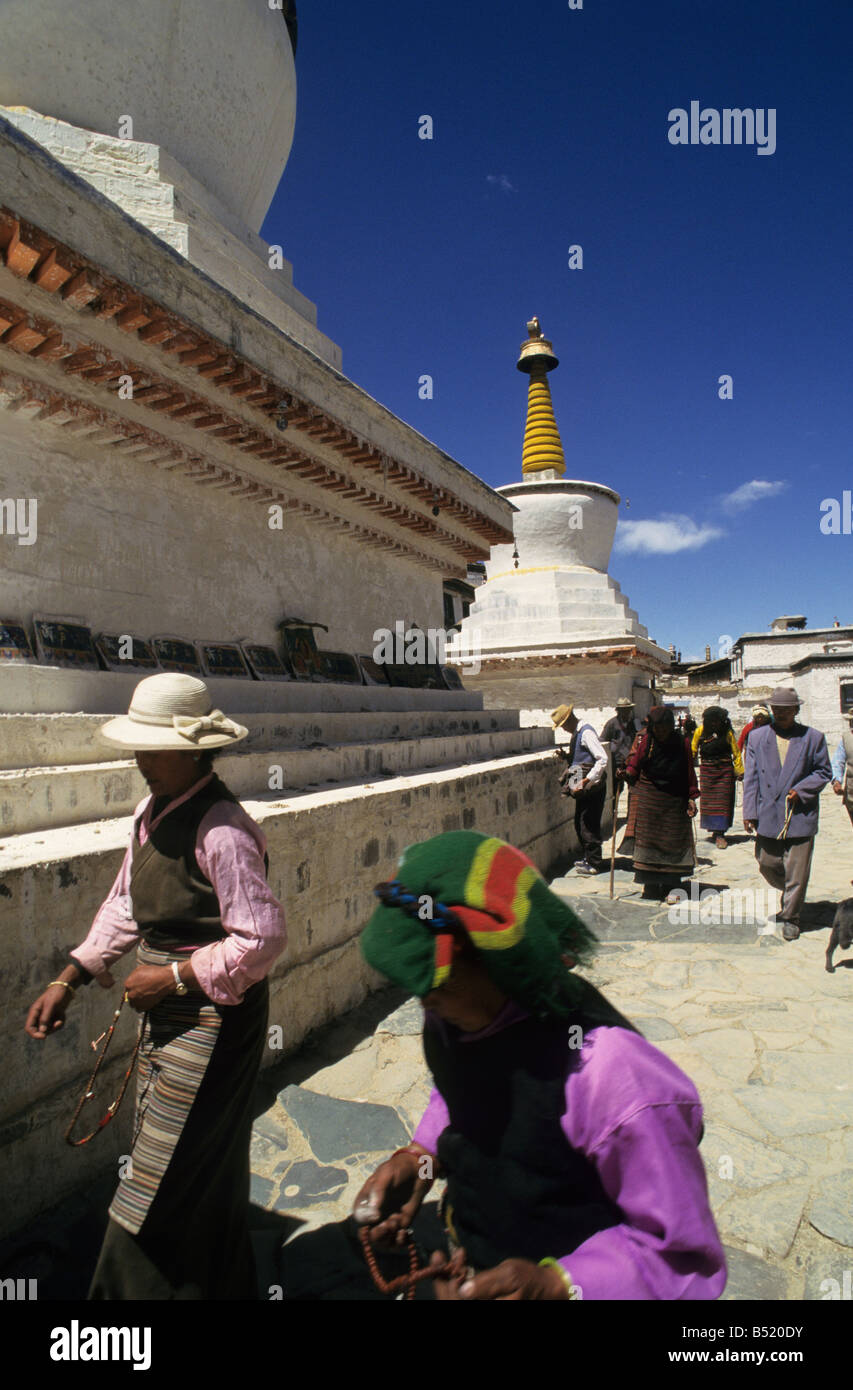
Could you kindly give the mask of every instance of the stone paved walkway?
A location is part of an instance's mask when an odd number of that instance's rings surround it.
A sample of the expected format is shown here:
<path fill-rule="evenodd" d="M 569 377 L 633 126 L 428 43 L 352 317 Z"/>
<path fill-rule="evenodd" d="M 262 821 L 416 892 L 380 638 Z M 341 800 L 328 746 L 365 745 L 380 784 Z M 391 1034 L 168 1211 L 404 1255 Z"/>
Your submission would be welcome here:
<path fill-rule="evenodd" d="M 675 910 L 642 899 L 627 861 L 617 859 L 614 899 L 609 899 L 607 874 L 591 879 L 569 874 L 553 883 L 598 934 L 602 945 L 588 977 L 694 1080 L 704 1103 L 706 1127 L 702 1146 L 714 1212 L 730 1260 L 726 1299 L 820 1299 L 830 1296 L 834 1280 L 849 1293 L 853 1263 L 853 1090 L 850 1059 L 853 1048 L 853 959 L 837 954 L 835 974 L 826 974 L 823 959 L 835 903 L 853 893 L 853 838 L 847 816 L 834 797 L 826 795 L 800 940 L 786 944 L 765 923 L 778 901 L 755 872 L 754 842 L 741 831 L 723 852 L 698 833 L 697 886 L 709 896 Z M 347 1215 L 360 1184 L 382 1158 L 409 1138 L 429 1094 L 419 1041 L 421 1012 L 417 1003 L 385 990 L 283 1065 L 276 1079 L 278 1098 L 256 1122 L 252 1153 L 254 1201 L 298 1231 Z"/>

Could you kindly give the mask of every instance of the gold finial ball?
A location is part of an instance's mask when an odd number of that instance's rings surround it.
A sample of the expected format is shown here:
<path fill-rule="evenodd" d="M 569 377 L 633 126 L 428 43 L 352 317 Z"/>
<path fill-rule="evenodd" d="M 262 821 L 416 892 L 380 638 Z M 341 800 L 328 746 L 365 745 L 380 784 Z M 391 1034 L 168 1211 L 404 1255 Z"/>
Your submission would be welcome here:
<path fill-rule="evenodd" d="M 534 316 L 527 324 L 528 338 L 521 345 L 519 358 L 516 365 L 521 372 L 529 374 L 535 371 L 550 371 L 560 364 L 553 352 L 552 342 L 544 338 L 538 316 Z"/>

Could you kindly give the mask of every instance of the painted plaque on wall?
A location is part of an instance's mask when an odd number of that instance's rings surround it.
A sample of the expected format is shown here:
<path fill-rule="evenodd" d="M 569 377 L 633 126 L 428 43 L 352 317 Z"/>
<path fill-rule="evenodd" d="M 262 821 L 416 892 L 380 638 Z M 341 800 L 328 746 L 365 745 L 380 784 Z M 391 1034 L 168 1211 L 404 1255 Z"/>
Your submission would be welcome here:
<path fill-rule="evenodd" d="M 320 651 L 315 655 L 320 676 L 330 682 L 363 685 L 362 675 L 357 660 L 353 655 L 346 653 Z"/>
<path fill-rule="evenodd" d="M 388 671 L 389 682 L 392 686 L 415 689 L 446 689 L 439 666 L 421 663 L 411 664 L 389 664 L 384 668 Z"/>
<path fill-rule="evenodd" d="M 17 619 L 0 619 L 0 663 L 9 662 L 36 664 L 36 656 L 26 630 L 22 622 Z"/>
<path fill-rule="evenodd" d="M 196 641 L 196 645 L 205 674 L 211 677 L 244 679 L 252 678 L 238 643 Z"/>
<path fill-rule="evenodd" d="M 40 661 L 50 665 L 77 670 L 100 670 L 90 628 L 79 618 L 33 614 L 33 622 L 36 651 Z"/>
<path fill-rule="evenodd" d="M 253 643 L 242 642 L 238 645 L 254 678 L 260 680 L 293 680 L 292 673 L 286 667 L 281 656 L 272 647 Z"/>
<path fill-rule="evenodd" d="M 121 635 L 101 633 L 95 639 L 95 647 L 107 669 L 116 673 L 133 672 L 154 673 L 160 670 L 160 664 L 151 643 L 143 639 L 126 634 Z"/>
<path fill-rule="evenodd" d="M 203 675 L 198 654 L 193 643 L 188 640 L 168 635 L 162 635 L 151 638 L 153 648 L 164 671 L 175 671 L 198 677 Z"/>
<path fill-rule="evenodd" d="M 282 629 L 282 642 L 285 656 L 287 657 L 297 679 L 306 680 L 323 679 L 318 668 L 316 643 L 312 628 L 287 627 Z"/>
<path fill-rule="evenodd" d="M 389 685 L 386 665 L 378 663 L 371 657 L 361 654 L 358 658 L 365 684 L 370 685 Z"/>

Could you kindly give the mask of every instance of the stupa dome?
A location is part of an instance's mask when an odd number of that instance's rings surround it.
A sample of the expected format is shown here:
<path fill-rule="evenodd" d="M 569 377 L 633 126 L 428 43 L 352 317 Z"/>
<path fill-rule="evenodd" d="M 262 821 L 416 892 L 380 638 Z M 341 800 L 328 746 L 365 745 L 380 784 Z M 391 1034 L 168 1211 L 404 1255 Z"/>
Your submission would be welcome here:
<path fill-rule="evenodd" d="M 295 4 L 283 0 L 283 8 L 270 8 L 265 0 L 45 0 L 0 0 L 0 106 L 23 106 L 79 127 L 161 146 L 252 231 L 260 229 L 289 156 L 295 126 L 296 80 L 291 35 L 295 35 Z M 120 129 L 120 119 L 131 116 L 132 133 Z"/>

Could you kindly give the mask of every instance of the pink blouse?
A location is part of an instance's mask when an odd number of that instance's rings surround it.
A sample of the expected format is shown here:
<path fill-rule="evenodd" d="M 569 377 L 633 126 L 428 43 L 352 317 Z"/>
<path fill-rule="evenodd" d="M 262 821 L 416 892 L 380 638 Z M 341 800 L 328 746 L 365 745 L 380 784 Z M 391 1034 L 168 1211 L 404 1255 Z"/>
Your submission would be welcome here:
<path fill-rule="evenodd" d="M 217 1004 L 239 1005 L 248 987 L 266 976 L 286 944 L 286 926 L 282 908 L 267 884 L 263 860 L 267 841 L 260 828 L 238 804 L 220 800 L 208 812 L 199 824 L 195 850 L 198 867 L 211 883 L 219 901 L 226 939 L 197 948 L 192 955 L 192 968 L 205 994 Z M 75 959 L 90 973 L 98 977 L 139 942 L 139 928 L 133 919 L 130 889 L 133 838 L 113 887 L 97 913 L 85 941 L 72 951 Z M 154 797 L 148 796 L 134 812 L 134 828 L 138 825 L 139 841 L 143 846 L 162 818 L 193 795 L 213 777 L 210 773 L 173 801 L 151 822 Z"/>

